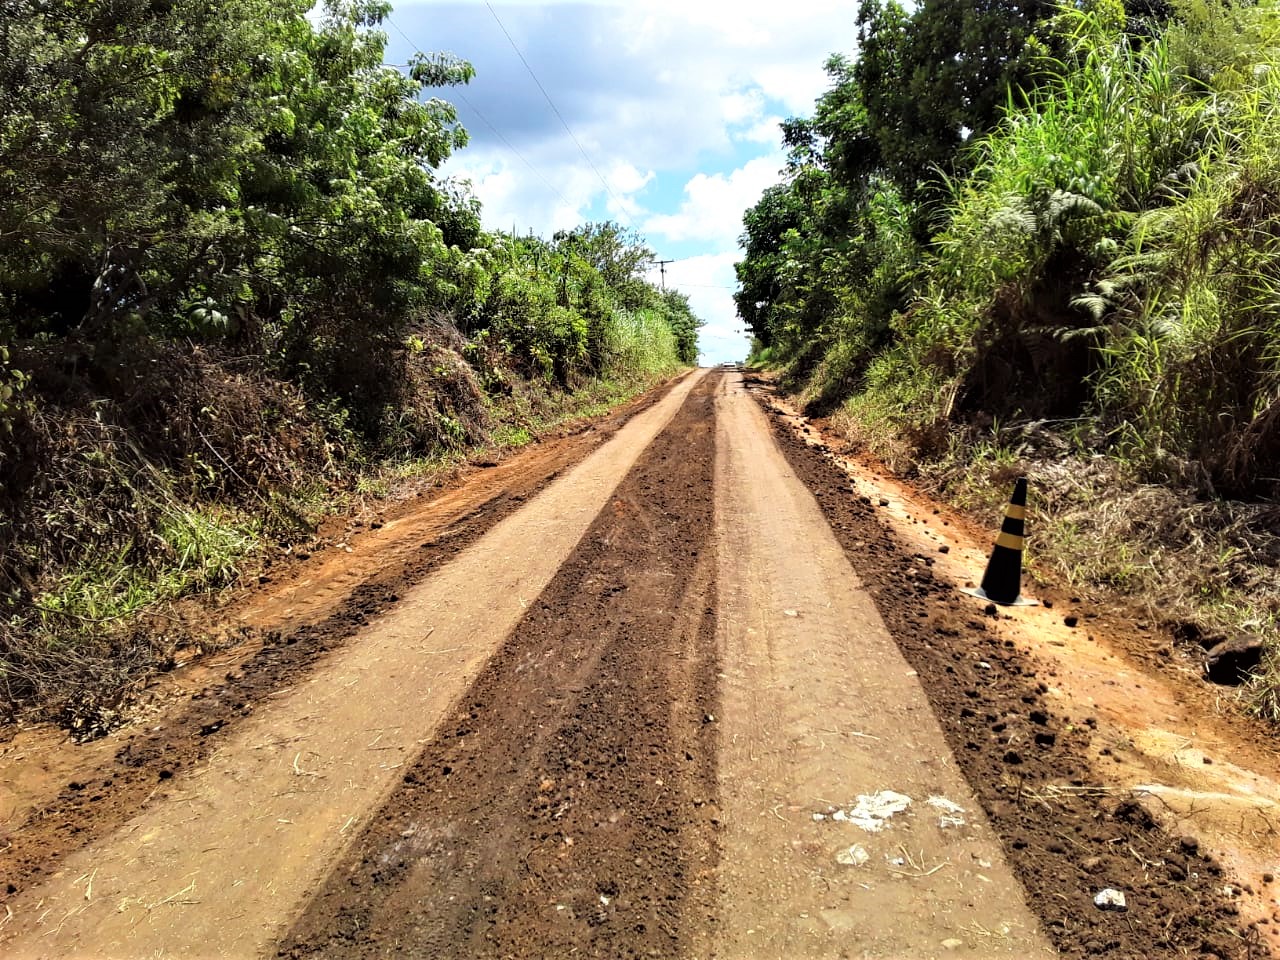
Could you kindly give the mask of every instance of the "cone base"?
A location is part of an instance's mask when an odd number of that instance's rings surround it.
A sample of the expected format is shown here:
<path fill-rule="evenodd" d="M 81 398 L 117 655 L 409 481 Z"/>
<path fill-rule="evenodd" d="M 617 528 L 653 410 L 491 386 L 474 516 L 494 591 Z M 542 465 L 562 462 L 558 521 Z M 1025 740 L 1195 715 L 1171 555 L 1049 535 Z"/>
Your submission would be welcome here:
<path fill-rule="evenodd" d="M 980 587 L 976 588 L 962 588 L 961 592 L 1002 606 L 1038 606 L 1039 602 L 1035 600 L 1024 597 L 1020 595 L 1013 601 L 1005 601 L 997 600 L 991 597 Z"/>

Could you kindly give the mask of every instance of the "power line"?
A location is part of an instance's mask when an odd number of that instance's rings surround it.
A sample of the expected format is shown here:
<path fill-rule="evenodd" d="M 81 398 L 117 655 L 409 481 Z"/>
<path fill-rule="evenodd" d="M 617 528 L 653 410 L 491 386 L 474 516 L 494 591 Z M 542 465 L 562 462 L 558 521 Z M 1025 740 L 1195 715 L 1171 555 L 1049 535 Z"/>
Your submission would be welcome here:
<path fill-rule="evenodd" d="M 634 227 L 626 213 L 623 203 L 612 190 L 607 181 L 591 159 L 559 110 L 507 29 L 490 3 L 486 0 L 486 6 L 552 110 L 586 161 L 618 208 L 619 215 L 629 227 Z"/>
<path fill-rule="evenodd" d="M 509 149 L 570 209 L 577 210 L 576 206 L 568 200 L 560 190 L 517 149 L 464 95 L 458 92 L 457 96 L 505 146 Z"/>
<path fill-rule="evenodd" d="M 536 175 L 566 206 L 572 209 L 577 209 L 553 183 L 524 156 L 459 89 L 455 94 L 497 138 Z M 405 40 L 415 52 L 422 54 L 421 49 L 389 15 L 384 18 Z"/>

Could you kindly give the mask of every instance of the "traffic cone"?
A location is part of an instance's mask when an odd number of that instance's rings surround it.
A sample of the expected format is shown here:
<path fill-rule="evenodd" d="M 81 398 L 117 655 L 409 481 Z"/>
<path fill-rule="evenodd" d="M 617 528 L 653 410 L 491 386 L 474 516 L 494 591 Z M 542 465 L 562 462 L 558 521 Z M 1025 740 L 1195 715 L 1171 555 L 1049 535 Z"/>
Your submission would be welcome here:
<path fill-rule="evenodd" d="M 1002 605 L 1015 606 L 1036 605 L 1036 601 L 1027 599 L 1020 595 L 1021 568 L 1025 537 L 1027 482 L 1025 478 L 1018 478 L 1009 504 L 1006 509 L 1001 531 L 990 558 L 980 587 L 963 591 L 974 596 Z"/>

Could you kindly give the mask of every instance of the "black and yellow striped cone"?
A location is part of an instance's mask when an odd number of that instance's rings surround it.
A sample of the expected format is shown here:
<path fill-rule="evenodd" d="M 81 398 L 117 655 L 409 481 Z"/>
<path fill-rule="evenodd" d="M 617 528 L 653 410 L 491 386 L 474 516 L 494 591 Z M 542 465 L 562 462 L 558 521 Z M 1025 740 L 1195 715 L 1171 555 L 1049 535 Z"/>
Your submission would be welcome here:
<path fill-rule="evenodd" d="M 1036 601 L 1023 598 L 1020 593 L 1021 568 L 1025 537 L 1027 482 L 1025 478 L 1019 478 L 1006 511 L 1001 530 L 990 558 L 980 588 L 964 591 L 970 594 L 997 604 L 1013 606 L 1035 605 Z"/>

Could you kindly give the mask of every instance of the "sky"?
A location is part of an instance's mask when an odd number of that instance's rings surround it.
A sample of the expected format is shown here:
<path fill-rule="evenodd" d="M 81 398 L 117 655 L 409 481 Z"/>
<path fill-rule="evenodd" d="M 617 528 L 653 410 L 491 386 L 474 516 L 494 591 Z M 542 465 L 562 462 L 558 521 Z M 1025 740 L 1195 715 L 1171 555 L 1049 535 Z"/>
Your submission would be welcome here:
<path fill-rule="evenodd" d="M 778 123 L 786 117 L 811 115 L 814 101 L 828 86 L 823 63 L 832 52 L 854 52 L 856 6 L 852 1 L 660 0 L 653 2 L 515 2 L 397 0 L 387 29 L 389 62 L 405 63 L 413 50 L 451 53 L 471 62 L 477 75 L 469 85 L 440 92 L 455 104 L 472 140 L 443 166 L 443 174 L 470 181 L 486 227 L 544 235 L 588 221 L 612 220 L 639 232 L 666 266 L 665 284 L 686 293 L 705 326 L 700 332 L 701 363 L 710 364 L 745 359 L 750 341 L 731 301 L 743 214 L 779 176 L 784 160 Z"/>

